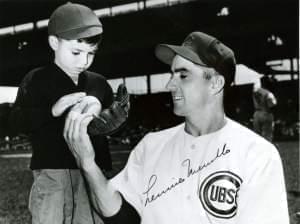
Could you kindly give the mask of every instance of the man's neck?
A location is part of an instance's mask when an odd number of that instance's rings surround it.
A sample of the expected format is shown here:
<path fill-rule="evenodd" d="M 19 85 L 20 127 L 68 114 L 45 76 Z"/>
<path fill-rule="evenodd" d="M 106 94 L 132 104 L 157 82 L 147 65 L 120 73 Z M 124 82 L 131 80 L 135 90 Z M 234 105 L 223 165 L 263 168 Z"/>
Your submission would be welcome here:
<path fill-rule="evenodd" d="M 220 112 L 213 112 L 200 115 L 192 117 L 186 117 L 185 126 L 185 131 L 190 134 L 196 137 L 199 136 L 211 133 L 217 131 L 225 126 L 226 122 L 225 114 L 223 110 L 218 111 Z"/>

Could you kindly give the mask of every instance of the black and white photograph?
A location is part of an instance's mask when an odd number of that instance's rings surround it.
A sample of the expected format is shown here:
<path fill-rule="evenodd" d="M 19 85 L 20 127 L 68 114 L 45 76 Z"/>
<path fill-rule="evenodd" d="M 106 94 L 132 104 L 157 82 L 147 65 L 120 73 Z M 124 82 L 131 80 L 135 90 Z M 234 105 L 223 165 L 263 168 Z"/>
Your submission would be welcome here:
<path fill-rule="evenodd" d="M 0 0 L 0 224 L 247 224 L 300 224 L 300 178 L 299 53 L 299 0 L 106 0 Z"/>

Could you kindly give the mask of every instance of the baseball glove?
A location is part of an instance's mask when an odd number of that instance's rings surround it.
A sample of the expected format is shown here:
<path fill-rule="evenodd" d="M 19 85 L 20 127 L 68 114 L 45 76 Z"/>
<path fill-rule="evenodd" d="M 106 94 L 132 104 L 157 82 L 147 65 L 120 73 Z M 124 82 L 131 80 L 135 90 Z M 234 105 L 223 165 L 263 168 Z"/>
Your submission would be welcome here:
<path fill-rule="evenodd" d="M 94 118 L 90 123 L 88 126 L 88 134 L 92 136 L 96 135 L 100 135 L 105 136 L 110 135 L 118 131 L 125 123 L 128 117 L 129 113 L 130 103 L 129 99 L 129 95 L 126 88 L 124 84 L 120 84 L 117 91 L 117 95 L 114 102 L 113 102 L 109 108 L 105 109 L 100 112 L 99 116 L 94 116 Z"/>

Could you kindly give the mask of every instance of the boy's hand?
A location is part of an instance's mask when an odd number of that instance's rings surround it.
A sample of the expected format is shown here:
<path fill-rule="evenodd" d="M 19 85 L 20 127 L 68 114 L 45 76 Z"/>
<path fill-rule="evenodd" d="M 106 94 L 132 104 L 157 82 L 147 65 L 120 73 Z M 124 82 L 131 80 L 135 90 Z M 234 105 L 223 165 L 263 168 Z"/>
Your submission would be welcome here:
<path fill-rule="evenodd" d="M 66 95 L 60 98 L 52 107 L 52 115 L 55 117 L 61 116 L 66 110 L 76 104 L 82 100 L 82 98 L 86 96 L 86 93 L 82 92 L 76 92 L 78 93 L 74 93 Z"/>
<path fill-rule="evenodd" d="M 92 96 L 86 96 L 86 93 L 82 92 L 77 92 L 79 93 L 74 93 L 66 95 L 62 97 L 56 102 L 52 108 L 52 115 L 55 117 L 61 116 L 67 109 L 71 108 L 70 112 L 71 111 L 75 111 L 81 113 L 86 113 L 90 115 L 94 115 L 97 116 L 101 112 L 102 106 L 100 102 L 96 97 Z"/>
<path fill-rule="evenodd" d="M 86 96 L 82 98 L 80 102 L 79 102 L 71 108 L 71 111 L 75 111 L 81 113 L 86 113 L 86 114 L 98 116 L 100 114 L 102 107 L 101 103 L 100 102 L 96 97 L 92 96 Z"/>

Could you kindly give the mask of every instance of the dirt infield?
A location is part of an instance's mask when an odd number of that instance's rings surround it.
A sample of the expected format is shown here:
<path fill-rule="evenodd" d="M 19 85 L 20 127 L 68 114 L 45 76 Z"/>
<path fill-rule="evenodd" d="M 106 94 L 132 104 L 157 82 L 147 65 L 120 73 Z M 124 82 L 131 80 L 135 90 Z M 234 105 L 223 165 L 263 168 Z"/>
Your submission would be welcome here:
<path fill-rule="evenodd" d="M 4 158 L 0 157 L 0 224 L 30 224 L 30 215 L 27 206 L 27 201 L 32 180 L 31 172 L 28 167 L 30 159 L 24 156 L 19 158 L 16 155 L 15 158 Z M 287 187 L 288 193 L 288 200 L 291 220 L 291 224 L 298 224 L 300 221 L 296 219 L 295 212 L 300 211 L 300 194 L 299 171 L 299 142 L 281 142 L 277 144 L 283 162 Z M 113 163 L 115 172 L 121 169 L 124 165 L 127 159 L 129 151 L 128 148 L 120 147 L 113 147 L 112 150 Z"/>

